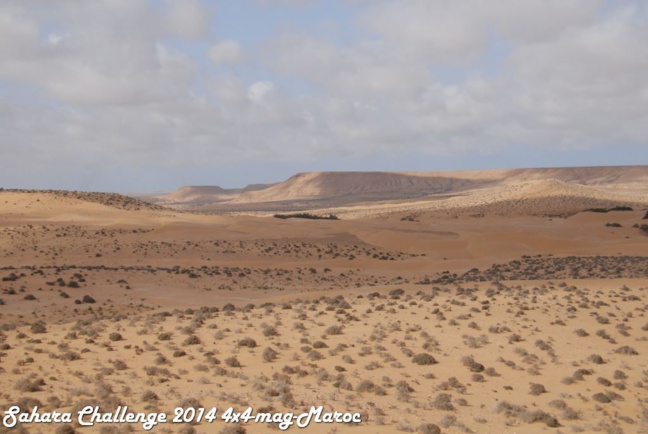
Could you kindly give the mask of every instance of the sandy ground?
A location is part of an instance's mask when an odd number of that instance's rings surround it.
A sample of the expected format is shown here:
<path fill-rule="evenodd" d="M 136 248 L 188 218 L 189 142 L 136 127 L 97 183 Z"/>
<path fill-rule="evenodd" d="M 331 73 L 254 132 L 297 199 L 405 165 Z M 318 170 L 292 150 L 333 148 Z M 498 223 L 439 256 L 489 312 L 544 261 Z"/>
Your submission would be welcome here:
<path fill-rule="evenodd" d="M 172 419 L 176 407 L 218 408 L 217 419 L 193 425 L 169 422 L 153 428 L 153 432 L 274 432 L 278 427 L 262 423 L 228 424 L 220 418 L 226 410 L 300 414 L 320 405 L 328 411 L 360 413 L 361 424 L 310 424 L 304 431 L 318 433 L 341 432 L 503 433 L 572 432 L 636 433 L 648 431 L 648 297 L 647 237 L 640 227 L 646 210 L 577 213 L 566 218 L 491 213 L 444 216 L 418 209 L 340 221 L 201 215 L 151 209 L 122 209 L 77 198 L 38 193 L 0 192 L 0 406 L 73 413 L 87 405 L 97 405 L 106 413 L 125 405 L 135 412 L 166 413 Z M 142 424 L 105 423 L 92 426 L 25 423 L 6 432 L 144 432 Z"/>

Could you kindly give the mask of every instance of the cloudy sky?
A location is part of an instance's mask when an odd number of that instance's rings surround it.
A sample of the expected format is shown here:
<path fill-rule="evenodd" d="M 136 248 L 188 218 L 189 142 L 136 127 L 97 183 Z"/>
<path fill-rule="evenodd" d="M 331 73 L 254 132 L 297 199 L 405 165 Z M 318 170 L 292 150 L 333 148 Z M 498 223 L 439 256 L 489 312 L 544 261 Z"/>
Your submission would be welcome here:
<path fill-rule="evenodd" d="M 233 188 L 251 183 L 281 181 L 297 172 L 316 170 L 443 170 L 520 167 L 648 164 L 648 6 L 645 0 L 195 0 L 1 0 L 0 13 L 0 187 L 53 188 L 132 192 L 170 190 L 183 185 L 219 185 Z"/>

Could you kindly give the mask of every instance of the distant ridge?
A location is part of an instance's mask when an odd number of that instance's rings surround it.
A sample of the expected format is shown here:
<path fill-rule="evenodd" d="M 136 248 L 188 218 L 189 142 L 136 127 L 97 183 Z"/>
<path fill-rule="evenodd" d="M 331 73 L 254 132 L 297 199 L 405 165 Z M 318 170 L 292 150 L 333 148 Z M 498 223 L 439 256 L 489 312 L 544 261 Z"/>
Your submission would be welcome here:
<path fill-rule="evenodd" d="M 282 182 L 274 184 L 249 186 L 243 189 L 224 189 L 214 186 L 188 186 L 154 199 L 155 203 L 186 209 L 210 212 L 258 212 L 326 210 L 352 206 L 369 206 L 374 208 L 380 204 L 390 203 L 394 206 L 410 203 L 432 201 L 447 206 L 454 207 L 458 197 L 464 197 L 463 202 L 475 207 L 474 200 L 487 197 L 490 202 L 497 202 L 509 197 L 512 191 L 518 191 L 520 185 L 535 181 L 533 188 L 526 186 L 530 190 L 514 200 L 523 201 L 539 197 L 557 197 L 552 191 L 561 191 L 560 196 L 581 198 L 572 204 L 589 203 L 610 204 L 628 202 L 639 203 L 648 196 L 648 166 L 608 166 L 598 167 L 508 169 L 465 171 L 403 172 L 315 172 L 299 173 Z M 585 196 L 596 201 L 584 201 Z"/>
<path fill-rule="evenodd" d="M 57 190 L 18 189 L 6 189 L 0 188 L 0 193 L 5 192 L 9 193 L 42 194 L 64 198 L 80 200 L 86 202 L 95 203 L 118 209 L 133 211 L 146 210 L 152 210 L 157 211 L 165 209 L 162 206 L 128 196 L 116 193 L 92 192 L 79 191 Z"/>
<path fill-rule="evenodd" d="M 167 194 L 142 198 L 161 205 L 184 205 L 197 206 L 221 202 L 231 200 L 238 195 L 247 192 L 261 190 L 265 189 L 274 184 L 251 184 L 243 188 L 225 189 L 218 186 L 185 186 Z"/>
<path fill-rule="evenodd" d="M 475 180 L 458 178 L 451 176 L 437 176 L 415 175 L 392 172 L 313 172 L 297 174 L 283 182 L 262 190 L 242 194 L 234 200 L 239 203 L 254 202 L 266 202 L 304 199 L 353 197 L 354 200 L 395 200 L 436 194 L 456 192 L 485 185 L 490 180 Z"/>

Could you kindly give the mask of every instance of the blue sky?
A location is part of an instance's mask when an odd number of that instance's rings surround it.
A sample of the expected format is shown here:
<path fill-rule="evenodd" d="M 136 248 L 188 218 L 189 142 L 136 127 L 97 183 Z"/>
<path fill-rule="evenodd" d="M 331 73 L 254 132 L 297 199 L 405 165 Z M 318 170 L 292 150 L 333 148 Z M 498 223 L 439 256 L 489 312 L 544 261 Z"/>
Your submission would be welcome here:
<path fill-rule="evenodd" d="M 231 187 L 284 180 L 296 172 L 318 170 L 447 170 L 527 167 L 648 164 L 648 13 L 643 0 L 501 0 L 493 3 L 480 0 L 242 0 L 236 1 L 108 0 L 84 1 L 8 0 L 0 3 L 0 162 L 0 187 L 74 189 L 129 192 L 166 191 L 185 185 L 216 185 Z"/>

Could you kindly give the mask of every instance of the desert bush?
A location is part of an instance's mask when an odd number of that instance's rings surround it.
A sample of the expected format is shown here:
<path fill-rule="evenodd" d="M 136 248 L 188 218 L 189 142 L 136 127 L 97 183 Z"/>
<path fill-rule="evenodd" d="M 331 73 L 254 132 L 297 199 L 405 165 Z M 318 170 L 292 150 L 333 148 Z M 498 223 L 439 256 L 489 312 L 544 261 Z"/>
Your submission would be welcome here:
<path fill-rule="evenodd" d="M 417 428 L 417 433 L 420 434 L 441 434 L 441 430 L 440 429 L 437 425 L 430 423 L 424 423 Z"/>
<path fill-rule="evenodd" d="M 615 350 L 615 353 L 625 355 L 638 355 L 638 353 L 635 349 L 631 347 L 626 345 L 626 346 L 619 347 L 619 348 Z"/>
<path fill-rule="evenodd" d="M 414 390 L 406 381 L 402 380 L 400 380 L 400 381 L 396 383 L 397 397 L 398 401 L 408 402 L 410 398 L 410 393 L 414 391 Z"/>
<path fill-rule="evenodd" d="M 32 325 L 30 329 L 32 333 L 39 334 L 48 332 L 45 323 L 41 321 L 38 321 Z"/>
<path fill-rule="evenodd" d="M 599 355 L 597 354 L 593 354 L 589 356 L 587 360 L 595 364 L 604 364 L 605 362 L 603 358 Z"/>
<path fill-rule="evenodd" d="M 58 426 L 55 431 L 55 434 L 74 434 L 77 432 L 71 424 L 66 423 Z"/>
<path fill-rule="evenodd" d="M 599 392 L 592 396 L 592 399 L 597 402 L 602 403 L 609 403 L 613 401 L 604 393 Z"/>
<path fill-rule="evenodd" d="M 476 362 L 472 356 L 465 356 L 463 357 L 462 358 L 462 364 L 467 367 L 468 367 L 471 372 L 478 373 L 483 372 L 485 369 L 484 365 L 480 363 Z"/>
<path fill-rule="evenodd" d="M 37 392 L 42 390 L 42 386 L 46 384 L 42 378 L 36 379 L 32 381 L 26 378 L 16 382 L 15 386 L 15 390 L 22 392 Z"/>
<path fill-rule="evenodd" d="M 256 348 L 257 344 L 255 340 L 249 337 L 239 340 L 237 344 L 240 347 Z"/>
<path fill-rule="evenodd" d="M 207 372 L 209 371 L 209 367 L 203 364 L 199 364 L 195 366 L 194 365 L 194 369 L 199 372 Z"/>
<path fill-rule="evenodd" d="M 262 331 L 263 336 L 267 337 L 278 336 L 278 332 L 275 327 L 269 326 L 268 327 L 264 327 Z"/>
<path fill-rule="evenodd" d="M 580 418 L 580 413 L 572 408 L 568 407 L 564 409 L 562 414 L 561 417 L 566 420 L 579 420 Z"/>
<path fill-rule="evenodd" d="M 162 354 L 158 354 L 154 360 L 157 365 L 159 365 L 170 364 L 170 363 L 167 357 Z"/>
<path fill-rule="evenodd" d="M 293 214 L 277 214 L 273 215 L 274 218 L 283 219 L 297 218 L 300 219 L 313 219 L 318 220 L 316 219 L 333 220 L 340 220 L 337 216 L 333 214 L 329 214 L 328 216 L 323 216 L 307 213 L 297 213 Z"/>
<path fill-rule="evenodd" d="M 627 376 L 623 371 L 619 370 L 615 370 L 613 377 L 616 380 L 622 380 L 627 379 Z"/>
<path fill-rule="evenodd" d="M 16 404 L 21 410 L 26 412 L 27 410 L 31 411 L 35 407 L 42 407 L 42 402 L 39 400 L 35 398 L 29 397 L 22 397 L 24 398 L 20 398 Z"/>
<path fill-rule="evenodd" d="M 530 389 L 529 394 L 536 396 L 547 392 L 545 388 L 542 384 L 536 383 L 531 383 L 530 385 Z"/>
<path fill-rule="evenodd" d="M 575 381 L 580 381 L 584 380 L 584 376 L 593 374 L 593 371 L 592 371 L 588 369 L 579 369 L 574 372 L 573 376 L 572 376 Z"/>
<path fill-rule="evenodd" d="M 150 390 L 144 391 L 140 399 L 143 402 L 153 403 L 158 401 L 159 399 L 158 395 L 154 392 Z"/>
<path fill-rule="evenodd" d="M 55 409 L 59 408 L 62 406 L 62 402 L 61 399 L 54 395 L 51 396 L 47 398 L 47 404 L 48 402 L 50 408 Z"/>
<path fill-rule="evenodd" d="M 549 402 L 548 405 L 553 408 L 555 408 L 561 410 L 567 408 L 567 404 L 564 400 L 560 399 L 556 399 Z"/>
<path fill-rule="evenodd" d="M 116 332 L 112 332 L 111 334 L 110 332 L 109 339 L 112 341 L 119 341 L 123 340 L 123 336 L 120 333 Z"/>
<path fill-rule="evenodd" d="M 437 363 L 437 362 L 433 356 L 427 353 L 421 353 L 412 357 L 412 362 L 419 365 L 432 365 Z"/>
<path fill-rule="evenodd" d="M 338 335 L 342 334 L 342 330 L 343 330 L 342 326 L 334 325 L 332 325 L 326 329 L 326 333 L 329 335 Z"/>
<path fill-rule="evenodd" d="M 187 337 L 183 343 L 185 345 L 197 345 L 201 343 L 201 341 L 199 337 L 195 335 L 191 335 Z"/>
<path fill-rule="evenodd" d="M 521 336 L 518 334 L 514 333 L 509 336 L 508 341 L 509 344 L 520 342 L 523 340 Z"/>
<path fill-rule="evenodd" d="M 247 432 L 246 428 L 240 425 L 236 425 L 234 426 L 229 426 L 225 427 L 219 431 L 219 434 L 246 434 Z"/>
<path fill-rule="evenodd" d="M 224 363 L 229 367 L 235 368 L 240 367 L 242 366 L 238 359 L 237 360 L 236 356 L 232 356 L 225 359 Z"/>
<path fill-rule="evenodd" d="M 278 352 L 273 349 L 270 347 L 266 347 L 262 353 L 262 357 L 264 362 L 273 362 L 276 358 L 278 356 Z"/>
<path fill-rule="evenodd" d="M 307 358 L 310 360 L 315 361 L 320 360 L 324 358 L 324 356 L 321 352 L 314 350 L 313 350 L 309 352 Z"/>
<path fill-rule="evenodd" d="M 606 387 L 608 387 L 612 386 L 612 382 L 607 379 L 602 377 L 598 377 L 597 379 L 597 383 Z"/>
<path fill-rule="evenodd" d="M 184 409 L 193 408 L 197 409 L 203 407 L 202 403 L 197 399 L 195 398 L 186 398 L 177 403 L 175 407 L 183 408 Z"/>
<path fill-rule="evenodd" d="M 445 411 L 454 411 L 455 409 L 451 401 L 451 395 L 447 393 L 441 393 L 437 395 L 432 403 L 432 405 L 435 409 Z"/>
<path fill-rule="evenodd" d="M 613 391 L 609 391 L 605 393 L 608 395 L 606 396 L 612 400 L 618 400 L 623 401 L 624 399 L 621 395 Z"/>
<path fill-rule="evenodd" d="M 561 381 L 561 383 L 567 385 L 571 385 L 575 383 L 577 381 L 571 376 L 565 376 Z"/>
<path fill-rule="evenodd" d="M 197 434 L 197 430 L 192 426 L 188 424 L 185 424 L 180 427 L 177 432 L 179 434 Z"/>
<path fill-rule="evenodd" d="M 530 411 L 526 411 L 521 415 L 520 419 L 528 423 L 540 422 L 544 423 L 549 427 L 555 428 L 560 426 L 558 420 L 553 416 L 543 411 L 540 410 Z"/>
<path fill-rule="evenodd" d="M 362 380 L 358 384 L 355 389 L 358 392 L 366 392 L 373 393 L 377 395 L 382 396 L 386 395 L 386 391 L 380 386 L 376 385 L 373 381 L 369 380 Z"/>
<path fill-rule="evenodd" d="M 122 360 L 118 360 L 120 359 L 113 361 L 113 365 L 116 370 L 124 370 L 128 369 L 128 367 L 126 363 Z"/>

